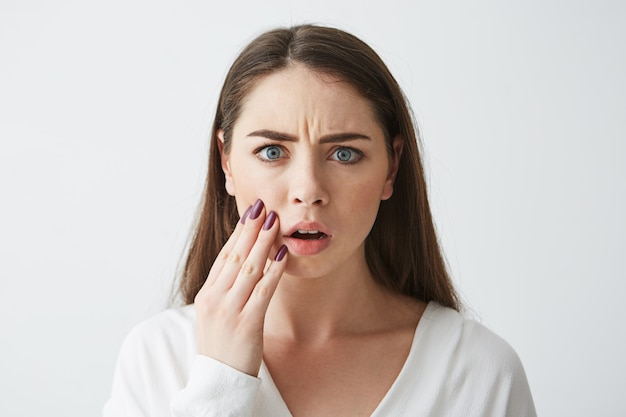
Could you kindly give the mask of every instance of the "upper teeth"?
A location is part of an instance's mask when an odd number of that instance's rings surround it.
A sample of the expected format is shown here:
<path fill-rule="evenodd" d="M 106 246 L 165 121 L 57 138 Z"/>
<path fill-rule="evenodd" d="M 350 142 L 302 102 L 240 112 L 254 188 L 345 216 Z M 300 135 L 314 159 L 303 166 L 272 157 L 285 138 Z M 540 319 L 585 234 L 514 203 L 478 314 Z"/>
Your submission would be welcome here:
<path fill-rule="evenodd" d="M 320 233 L 320 232 L 316 230 L 312 230 L 310 231 L 298 229 L 297 232 L 300 234 L 315 234 Z"/>

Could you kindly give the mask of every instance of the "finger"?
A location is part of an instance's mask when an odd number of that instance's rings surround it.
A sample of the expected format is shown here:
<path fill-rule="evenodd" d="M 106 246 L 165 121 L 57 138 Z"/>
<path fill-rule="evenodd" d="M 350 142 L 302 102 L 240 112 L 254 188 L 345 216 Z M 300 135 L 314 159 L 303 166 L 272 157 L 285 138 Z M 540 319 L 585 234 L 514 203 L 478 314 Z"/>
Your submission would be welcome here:
<path fill-rule="evenodd" d="M 259 236 L 259 232 L 265 219 L 265 209 L 262 200 L 257 200 L 250 212 L 237 239 L 232 248 L 224 258 L 224 263 L 221 270 L 215 280 L 214 285 L 226 290 L 231 288 L 243 264 Z"/>
<path fill-rule="evenodd" d="M 284 244 L 278 251 L 276 259 L 272 261 L 268 269 L 261 279 L 257 282 L 244 307 L 243 312 L 253 317 L 257 317 L 260 320 L 264 320 L 265 314 L 267 310 L 269 303 L 275 292 L 279 282 L 282 277 L 286 267 L 288 255 L 287 247 Z"/>
<path fill-rule="evenodd" d="M 203 286 L 212 286 L 222 270 L 230 253 L 233 249 L 244 227 L 244 223 L 250 212 L 253 206 L 251 204 L 241 217 L 240 221 L 236 225 L 235 229 L 218 254 L 211 268 Z"/>
<path fill-rule="evenodd" d="M 279 221 L 276 213 L 272 211 L 267 216 L 256 241 L 249 254 L 243 263 L 228 295 L 234 304 L 242 308 L 245 304 L 258 281 L 263 277 L 266 268 L 268 257 L 279 230 Z"/>

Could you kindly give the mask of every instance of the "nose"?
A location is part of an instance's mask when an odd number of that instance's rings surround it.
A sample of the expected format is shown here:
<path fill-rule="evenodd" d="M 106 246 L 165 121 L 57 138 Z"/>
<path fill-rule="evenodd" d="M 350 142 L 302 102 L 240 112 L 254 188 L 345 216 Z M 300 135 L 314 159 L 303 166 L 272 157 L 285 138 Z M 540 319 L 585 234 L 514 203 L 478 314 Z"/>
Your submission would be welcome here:
<path fill-rule="evenodd" d="M 322 206 L 328 204 L 329 200 L 329 194 L 326 185 L 326 181 L 325 174 L 322 167 L 314 161 L 304 161 L 300 160 L 291 168 L 293 168 L 289 174 L 291 179 L 290 182 L 290 197 L 291 202 L 298 205 L 315 206 Z"/>

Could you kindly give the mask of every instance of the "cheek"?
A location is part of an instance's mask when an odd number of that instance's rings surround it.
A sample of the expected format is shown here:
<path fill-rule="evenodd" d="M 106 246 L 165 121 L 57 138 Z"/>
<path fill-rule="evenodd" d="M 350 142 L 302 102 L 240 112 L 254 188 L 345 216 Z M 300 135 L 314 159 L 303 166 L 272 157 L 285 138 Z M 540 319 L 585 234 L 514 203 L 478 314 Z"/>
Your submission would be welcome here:
<path fill-rule="evenodd" d="M 342 191 L 335 194 L 335 201 L 342 206 L 342 211 L 344 215 L 351 223 L 355 223 L 355 227 L 372 226 L 376 218 L 381 201 L 382 188 L 382 184 L 376 184 L 375 180 L 361 183 L 342 186 Z M 365 234 L 369 233 L 369 228 L 366 228 Z"/>
<path fill-rule="evenodd" d="M 373 205 L 378 206 L 381 200 L 388 198 L 386 196 L 389 192 L 390 181 L 386 180 L 386 173 L 377 169 L 376 172 L 372 172 L 367 175 L 358 175 L 356 182 L 353 178 L 343 182 L 344 186 L 343 189 L 351 194 L 351 200 L 360 201 L 365 205 Z"/>
<path fill-rule="evenodd" d="M 261 170 L 247 169 L 233 171 L 234 194 L 239 211 L 244 212 L 249 206 L 253 204 L 259 199 L 263 201 L 268 211 L 277 207 L 278 199 L 281 194 L 280 192 L 281 188 L 278 181 L 276 181 L 275 176 L 268 175 Z"/>

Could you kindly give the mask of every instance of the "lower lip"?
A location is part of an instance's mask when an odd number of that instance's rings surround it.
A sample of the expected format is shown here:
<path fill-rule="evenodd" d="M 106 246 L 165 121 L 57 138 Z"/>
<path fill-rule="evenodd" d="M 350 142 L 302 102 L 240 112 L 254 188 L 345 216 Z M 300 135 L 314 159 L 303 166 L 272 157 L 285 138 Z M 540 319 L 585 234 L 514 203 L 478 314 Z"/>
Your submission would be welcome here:
<path fill-rule="evenodd" d="M 318 254 L 324 250 L 330 245 L 331 241 L 330 237 L 327 236 L 321 239 L 313 239 L 309 240 L 305 239 L 299 239 L 291 237 L 284 237 L 284 240 L 289 250 L 289 252 L 298 255 L 314 255 Z"/>

